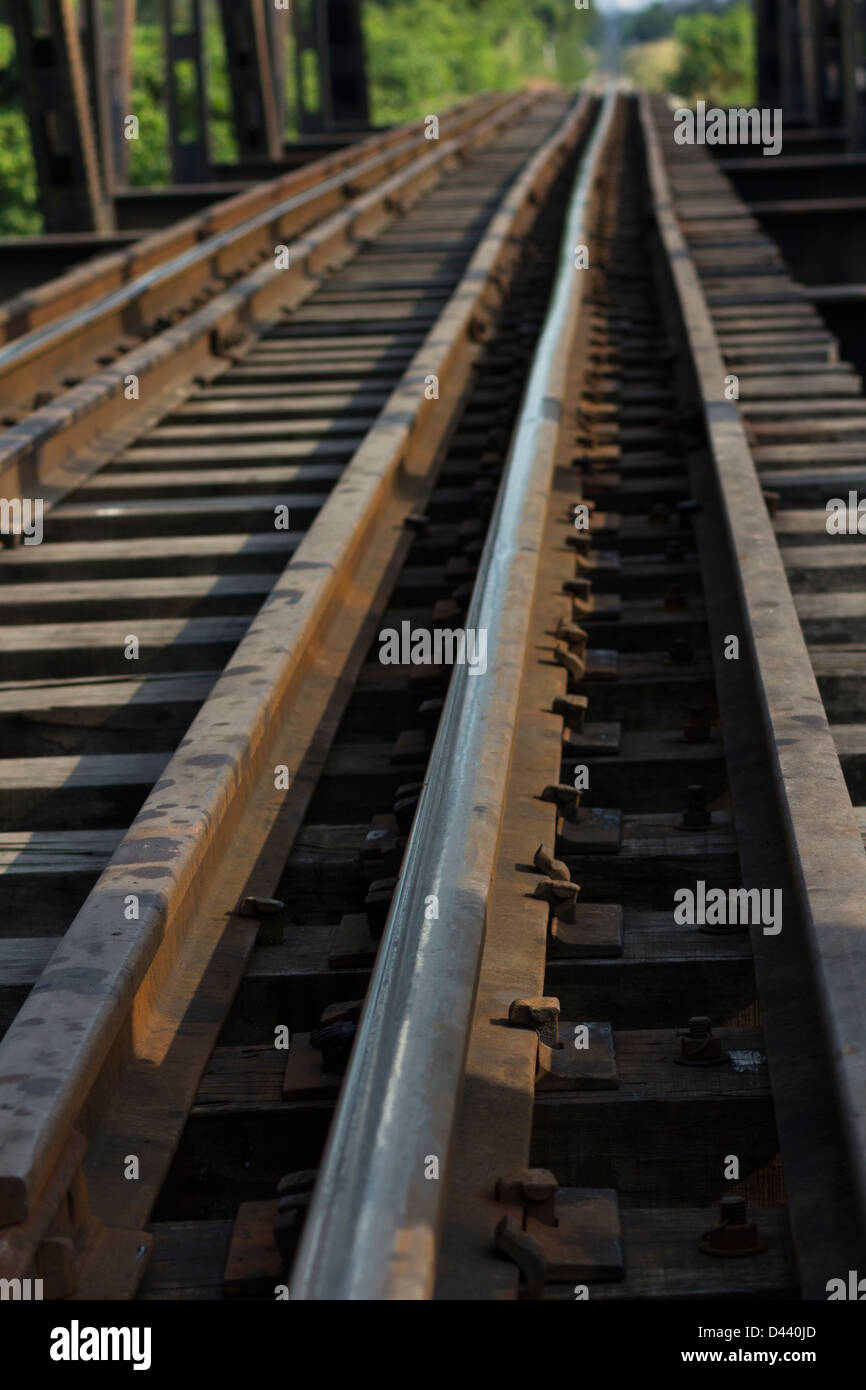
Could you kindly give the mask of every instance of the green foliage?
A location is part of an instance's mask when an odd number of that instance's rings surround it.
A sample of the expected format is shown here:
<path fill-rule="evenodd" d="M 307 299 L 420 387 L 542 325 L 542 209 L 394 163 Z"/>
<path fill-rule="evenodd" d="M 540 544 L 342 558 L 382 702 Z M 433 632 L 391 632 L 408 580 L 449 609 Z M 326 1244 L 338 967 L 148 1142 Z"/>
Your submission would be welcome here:
<path fill-rule="evenodd" d="M 579 10 L 566 0 L 551 5 L 524 0 L 365 0 L 364 17 L 373 122 L 382 124 L 414 118 L 429 112 L 439 112 L 459 98 L 486 90 L 505 90 L 535 77 L 572 85 L 586 74 L 589 64 L 585 46 L 592 22 L 589 11 Z"/>
<path fill-rule="evenodd" d="M 165 101 L 165 67 L 160 26 L 138 23 L 134 38 L 131 103 L 129 110 L 140 118 L 140 140 L 130 142 L 129 180 L 133 185 L 154 186 L 171 182 L 171 162 L 169 149 L 168 118 Z M 232 121 L 232 104 L 223 33 L 220 25 L 212 19 L 205 27 L 205 49 L 208 75 L 209 135 L 211 158 L 217 162 L 230 161 L 238 156 Z M 193 68 L 185 64 L 178 69 L 178 81 L 181 112 L 193 112 L 195 105 L 195 74 Z"/>
<path fill-rule="evenodd" d="M 627 47 L 623 56 L 623 67 L 636 89 L 665 94 L 675 88 L 674 75 L 677 71 L 681 58 L 681 51 L 676 40 L 670 37 L 665 37 Z"/>
<path fill-rule="evenodd" d="M 505 90 L 539 78 L 572 87 L 589 72 L 600 30 L 596 0 L 591 9 L 577 9 L 572 0 L 365 0 L 363 9 L 373 122 L 383 125 L 441 111 L 458 99 L 485 90 Z M 748 104 L 754 99 L 755 54 L 752 15 L 745 1 L 706 0 L 698 10 L 697 0 L 658 0 L 641 13 L 620 17 L 620 34 L 627 45 L 625 66 L 638 84 L 672 89 L 691 101 L 701 96 L 715 105 Z M 134 46 L 130 111 L 140 118 L 140 139 L 129 143 L 129 182 L 147 187 L 171 181 L 161 30 L 155 0 L 140 0 Z M 0 22 L 0 235 L 32 234 L 41 230 L 36 178 L 26 120 L 17 97 L 12 29 Z M 220 163 L 236 158 L 231 99 L 223 35 L 213 0 L 205 7 L 211 157 Z M 178 74 L 183 111 L 194 112 L 194 70 L 183 64 Z"/>
<path fill-rule="evenodd" d="M 164 97 L 165 68 L 161 31 L 158 25 L 138 24 L 134 36 L 130 104 L 130 113 L 139 117 L 140 139 L 129 142 L 129 183 L 143 186 L 164 184 L 170 180 L 170 157 L 168 145 L 168 120 Z"/>
<path fill-rule="evenodd" d="M 746 3 L 736 3 L 720 14 L 699 13 L 678 17 L 674 27 L 674 34 L 681 50 L 679 66 L 673 76 L 673 86 L 676 92 L 691 100 L 704 99 L 710 104 L 721 106 L 749 105 L 755 100 L 755 40 L 752 12 Z"/>
<path fill-rule="evenodd" d="M 0 24 L 0 235 L 10 236 L 31 235 L 40 232 L 43 224 L 38 205 L 36 173 L 32 154 L 26 117 L 18 108 L 14 44 L 11 27 Z"/>
<path fill-rule="evenodd" d="M 623 44 L 634 45 L 653 42 L 671 35 L 681 8 L 664 0 L 656 0 L 652 4 L 632 15 L 625 15 L 620 17 L 620 28 Z"/>

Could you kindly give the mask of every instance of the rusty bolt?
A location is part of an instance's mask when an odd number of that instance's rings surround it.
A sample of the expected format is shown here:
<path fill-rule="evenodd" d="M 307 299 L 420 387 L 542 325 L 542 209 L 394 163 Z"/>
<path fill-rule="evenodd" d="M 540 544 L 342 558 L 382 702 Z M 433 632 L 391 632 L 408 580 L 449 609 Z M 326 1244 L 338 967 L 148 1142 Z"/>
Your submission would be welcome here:
<path fill-rule="evenodd" d="M 536 884 L 533 897 L 553 903 L 566 904 L 573 904 L 577 902 L 581 886 L 573 882 L 543 878 Z"/>
<path fill-rule="evenodd" d="M 563 592 L 582 602 L 588 602 L 592 597 L 592 584 L 590 579 L 583 577 L 566 579 L 562 585 Z"/>
<path fill-rule="evenodd" d="M 555 859 L 547 847 L 542 844 L 536 850 L 533 861 L 535 867 L 539 872 L 556 881 L 570 883 L 570 872 L 567 866 L 561 861 Z"/>
<path fill-rule="evenodd" d="M 250 896 L 243 899 L 238 911 L 240 915 L 247 917 L 270 917 L 277 916 L 285 912 L 287 905 L 283 900 Z"/>
<path fill-rule="evenodd" d="M 364 1003 L 362 999 L 331 1004 L 325 1007 L 320 1016 L 320 1025 L 323 1026 L 345 1021 L 357 1022 L 360 1018 Z"/>
<path fill-rule="evenodd" d="M 563 718 L 566 728 L 573 731 L 582 732 L 588 707 L 588 697 L 578 695 L 569 695 L 562 697 L 556 697 L 552 704 L 552 711 Z"/>
<path fill-rule="evenodd" d="M 582 681 L 586 670 L 585 663 L 577 654 L 572 652 L 564 643 L 558 642 L 554 645 L 553 654 L 555 662 L 565 668 L 570 678 L 576 682 Z"/>
<path fill-rule="evenodd" d="M 516 999 L 509 1005 L 508 1020 L 513 1026 L 532 1029 L 537 1033 L 540 1041 L 552 1048 L 559 1048 L 558 1027 L 560 1008 L 560 1001 L 554 997 L 539 996 Z"/>
<path fill-rule="evenodd" d="M 524 1169 L 505 1175 L 497 1180 L 495 1191 L 496 1199 L 503 1204 L 523 1206 L 525 1214 L 549 1226 L 556 1226 L 555 1204 L 558 1182 L 553 1173 L 544 1169 Z"/>
<path fill-rule="evenodd" d="M 597 564 L 597 559 L 591 554 L 580 552 L 574 558 L 575 567 L 578 573 L 587 571 L 591 571 L 595 569 Z"/>
<path fill-rule="evenodd" d="M 317 1173 L 316 1169 L 296 1171 L 283 1176 L 277 1183 L 277 1197 L 283 1197 L 300 1192 L 311 1192 L 315 1184 Z"/>
<path fill-rule="evenodd" d="M 545 787 L 540 795 L 540 800 L 554 803 L 558 809 L 563 811 L 576 809 L 580 802 L 581 793 L 571 785 L 559 783 L 561 784 L 550 784 Z"/>
<path fill-rule="evenodd" d="M 560 619 L 556 631 L 556 636 L 560 641 L 564 641 L 578 657 L 582 659 L 586 653 L 589 637 L 588 633 L 581 626 Z"/>
<path fill-rule="evenodd" d="M 700 1247 L 705 1253 L 725 1257 L 740 1257 L 754 1255 L 767 1249 L 760 1239 L 756 1222 L 749 1221 L 745 1197 L 738 1194 L 728 1194 L 719 1203 L 720 1223 L 701 1236 Z"/>
<path fill-rule="evenodd" d="M 687 805 L 682 817 L 682 827 L 686 829 L 703 829 L 711 825 L 712 819 L 710 811 L 706 807 L 706 790 L 702 784 L 693 784 L 688 787 L 688 798 Z"/>
<path fill-rule="evenodd" d="M 681 1054 L 675 1061 L 682 1065 L 697 1066 L 718 1064 L 728 1060 L 728 1054 L 722 1050 L 720 1040 L 712 1035 L 711 1020 L 707 1015 L 690 1017 L 687 1030 L 679 1032 L 681 1043 Z"/>
<path fill-rule="evenodd" d="M 323 1069 L 327 1072 L 343 1076 L 347 1066 L 357 1027 L 357 1022 L 349 1020 L 342 1020 L 318 1027 L 310 1032 L 310 1043 L 313 1048 L 321 1052 Z"/>

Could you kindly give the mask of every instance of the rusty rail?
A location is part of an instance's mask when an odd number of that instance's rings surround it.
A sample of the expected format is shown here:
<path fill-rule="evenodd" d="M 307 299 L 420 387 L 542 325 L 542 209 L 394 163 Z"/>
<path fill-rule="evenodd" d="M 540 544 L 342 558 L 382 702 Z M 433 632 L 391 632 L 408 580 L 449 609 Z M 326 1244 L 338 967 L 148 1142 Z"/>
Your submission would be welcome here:
<path fill-rule="evenodd" d="M 212 961 L 216 944 L 233 925 L 233 905 L 260 859 L 271 856 L 286 794 L 274 790 L 273 766 L 305 767 L 314 761 L 319 725 L 351 663 L 361 659 L 369 639 L 369 613 L 382 598 L 384 578 L 406 544 L 403 524 L 432 488 L 443 442 L 519 256 L 521 237 L 582 130 L 592 103 L 585 97 L 563 121 L 510 191 L 484 233 L 470 265 L 403 378 L 385 405 L 172 759 L 0 1046 L 0 1107 L 16 1117 L 4 1129 L 0 1151 L 0 1223 L 10 1227 L 0 1240 L 0 1268 L 14 1276 L 45 1225 L 44 1204 L 57 1196 L 56 1174 L 80 1123 L 89 1138 L 100 1114 L 124 1087 L 139 1117 L 151 1088 L 161 1082 L 159 1062 L 174 1054 L 191 998 Z M 519 101 L 469 134 L 466 147 L 483 143 L 526 105 Z M 447 148 L 423 161 L 422 182 L 435 177 L 441 161 L 458 152 Z M 130 1211 L 129 1185 L 121 1181 L 124 1230 L 147 1218 Z M 140 899 L 140 920 L 126 924 L 122 907 L 130 892 Z M 440 399 L 426 400 L 423 385 L 432 372 L 440 379 Z M 100 957 L 98 982 L 80 972 L 93 969 L 94 949 Z M 38 1035 L 47 1016 L 52 1020 L 51 1041 Z M 178 1114 L 189 1097 L 171 1097 Z M 165 787 L 172 783 L 172 802 L 165 805 Z M 26 1116 L 16 1103 L 27 1094 Z M 100 1192 L 103 1211 L 112 1198 Z M 35 1091 L 26 1080 L 42 1077 Z"/>
<path fill-rule="evenodd" d="M 363 238 L 373 236 L 405 206 L 438 180 L 449 164 L 494 137 L 536 101 L 539 95 L 522 93 L 477 125 L 467 119 L 466 128 L 415 159 L 408 150 L 401 168 L 288 244 L 288 269 L 278 268 L 272 259 L 181 321 L 0 435 L 0 496 L 42 499 L 47 509 L 176 404 L 197 378 L 210 379 L 226 366 L 229 355 L 285 310 L 300 303 L 317 286 L 321 270 L 352 258 Z M 257 234 L 271 233 L 282 214 L 272 209 L 256 221 Z M 27 339 L 21 339 L 5 352 L 27 351 Z M 132 376 L 139 394 L 131 398 L 126 387 Z M 235 233 L 227 233 L 224 244 L 233 246 Z M 72 333 L 72 324 L 62 321 L 63 334 Z M 204 247 L 198 254 L 208 258 L 212 253 Z M 167 266 L 155 274 L 170 274 Z"/>
<path fill-rule="evenodd" d="M 536 354 L 466 621 L 468 629 L 487 633 L 488 676 L 473 677 L 465 665 L 455 670 L 430 762 L 430 766 L 333 1123 L 291 1283 L 293 1299 L 423 1299 L 432 1297 L 438 1239 L 446 1182 L 426 1180 L 425 1165 L 433 1155 L 444 1178 L 448 1165 L 485 930 L 487 903 L 503 812 L 511 743 L 527 645 L 531 603 L 563 394 L 567 347 L 575 333 L 583 297 L 582 274 L 575 269 L 574 247 L 585 239 L 591 205 L 613 126 L 617 96 L 607 93 L 570 200 L 556 286 Z"/>
<path fill-rule="evenodd" d="M 30 289 L 0 305 L 0 348 L 113 292 L 128 286 L 141 276 L 250 219 L 277 207 L 280 203 L 342 173 L 352 170 L 412 139 L 424 149 L 424 122 L 412 121 L 365 138 L 264 183 L 258 183 L 164 229 L 139 238 L 130 248 L 96 257 L 35 288 Z M 464 120 L 481 119 L 509 101 L 508 94 L 483 95 L 456 104 L 441 117 L 440 132 L 457 132 Z M 361 177 L 366 187 L 370 174 Z"/>
<path fill-rule="evenodd" d="M 862 919 L 866 894 L 866 864 L 861 833 L 847 786 L 738 406 L 725 397 L 725 365 L 698 275 L 678 222 L 649 98 L 640 97 L 652 206 L 673 282 L 702 402 L 724 539 L 736 579 L 740 634 L 763 723 L 763 737 L 797 902 L 785 915 L 801 923 L 813 972 L 826 1040 L 826 1073 L 836 1091 L 838 1121 L 846 1144 L 854 1197 L 866 1222 L 866 1020 L 862 1000 L 862 982 L 866 974 L 866 930 Z M 814 1188 L 814 1163 L 809 1164 L 810 1136 L 801 1129 L 797 1143 L 806 1166 L 806 1207 L 812 1201 L 812 1235 L 800 1241 L 807 1258 L 820 1226 L 824 1199 Z M 792 1196 L 791 1217 L 796 1237 L 799 1212 Z M 824 1040 L 798 1040 L 799 1045 L 824 1048 Z"/>
<path fill-rule="evenodd" d="M 379 186 L 430 153 L 430 143 L 415 128 L 396 141 L 388 137 L 350 163 L 305 175 L 295 182 L 291 177 L 266 186 L 266 194 L 241 195 L 229 210 L 218 210 L 195 224 L 196 238 L 186 249 L 176 250 L 177 236 L 133 258 L 133 278 L 111 290 L 88 297 L 86 302 L 0 347 L 0 387 L 5 409 L 28 406 L 39 394 L 62 385 L 62 377 L 117 351 L 117 344 L 157 332 L 166 317 L 176 319 L 184 305 L 197 306 L 287 242 Z M 444 123 L 449 137 L 440 148 L 448 147 L 477 123 L 479 114 L 474 107 L 462 108 Z M 481 111 L 482 125 L 497 111 L 513 107 L 494 103 L 492 112 Z M 92 288 L 102 289 L 99 278 Z"/>

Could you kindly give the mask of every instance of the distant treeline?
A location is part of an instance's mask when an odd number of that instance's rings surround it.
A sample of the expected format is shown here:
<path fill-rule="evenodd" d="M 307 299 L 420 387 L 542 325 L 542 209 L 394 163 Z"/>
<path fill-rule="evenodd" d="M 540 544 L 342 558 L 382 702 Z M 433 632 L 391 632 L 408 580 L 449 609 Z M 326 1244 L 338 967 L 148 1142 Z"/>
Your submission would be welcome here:
<path fill-rule="evenodd" d="M 365 0 L 364 15 L 373 116 L 380 123 L 404 119 L 440 109 L 462 96 L 485 90 L 509 89 L 536 77 L 572 86 L 587 74 L 593 59 L 591 45 L 598 21 L 590 10 L 577 10 L 570 0 L 545 3 L 541 0 Z"/>
<path fill-rule="evenodd" d="M 646 8 L 635 13 L 619 15 L 618 22 L 622 41 L 627 44 L 652 42 L 672 35 L 678 18 L 695 14 L 715 15 L 720 14 L 731 7 L 731 0 L 657 0 Z"/>
<path fill-rule="evenodd" d="M 484 90 L 504 90 L 532 80 L 550 80 L 572 87 L 591 71 L 602 45 L 602 24 L 595 0 L 592 9 L 577 9 L 572 0 L 364 0 L 363 9 L 373 122 L 385 124 L 439 112 L 459 98 Z M 719 101 L 746 99 L 751 89 L 754 62 L 751 13 L 746 3 L 680 3 L 673 0 L 618 19 L 628 67 L 638 84 Z M 28 234 L 40 230 L 36 184 L 28 132 L 16 88 L 15 53 L 7 0 L 0 0 L 0 235 Z M 130 110 L 141 118 L 141 138 L 130 147 L 130 181 L 146 185 L 166 182 L 170 177 L 159 0 L 138 0 Z M 235 154 L 229 84 L 217 0 L 206 0 L 210 140 L 214 158 L 229 161 Z M 294 71 L 288 62 L 288 98 L 292 107 Z M 192 106 L 192 87 L 181 97 Z M 181 74 L 181 85 L 192 80 L 190 71 Z M 107 15 L 114 0 L 105 0 Z"/>
<path fill-rule="evenodd" d="M 638 86 L 675 93 L 692 102 L 700 98 L 717 105 L 751 105 L 755 99 L 755 32 L 753 11 L 747 0 L 658 0 L 642 12 L 619 17 L 619 30 L 624 49 L 624 66 Z"/>

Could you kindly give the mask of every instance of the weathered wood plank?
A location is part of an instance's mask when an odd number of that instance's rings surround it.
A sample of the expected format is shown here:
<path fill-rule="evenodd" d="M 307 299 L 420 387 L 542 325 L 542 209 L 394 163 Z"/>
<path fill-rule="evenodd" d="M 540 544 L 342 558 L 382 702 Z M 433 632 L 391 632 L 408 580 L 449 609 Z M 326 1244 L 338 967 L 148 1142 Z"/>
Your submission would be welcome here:
<path fill-rule="evenodd" d="M 624 1299 L 701 1300 L 795 1300 L 800 1296 L 793 1248 L 785 1209 L 752 1210 L 768 1249 L 752 1259 L 711 1259 L 699 1247 L 700 1236 L 719 1222 L 718 1208 L 709 1206 L 691 1209 L 627 1209 L 621 1210 L 626 1276 L 621 1282 L 591 1285 L 591 1301 Z M 574 1299 L 574 1290 L 568 1285 L 548 1285 L 544 1300 Z"/>

